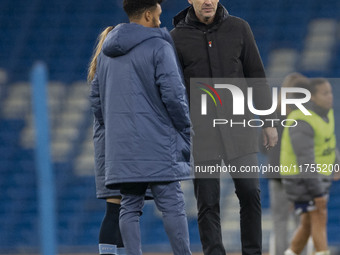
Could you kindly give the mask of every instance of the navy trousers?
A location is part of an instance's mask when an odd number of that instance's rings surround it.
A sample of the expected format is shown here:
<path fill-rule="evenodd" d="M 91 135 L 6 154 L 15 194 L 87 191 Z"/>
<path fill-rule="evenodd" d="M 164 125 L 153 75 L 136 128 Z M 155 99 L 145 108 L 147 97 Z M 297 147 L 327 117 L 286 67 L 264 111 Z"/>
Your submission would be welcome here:
<path fill-rule="evenodd" d="M 127 255 L 142 255 L 140 231 L 139 219 L 142 213 L 142 209 L 144 205 L 144 198 L 147 187 L 150 186 L 157 208 L 162 212 L 163 224 L 171 245 L 174 255 L 191 255 L 187 220 L 186 216 L 184 198 L 183 193 L 180 186 L 180 182 L 174 182 L 152 183 L 125 183 L 121 185 L 121 192 L 122 196 L 120 214 L 120 228 L 123 241 Z"/>

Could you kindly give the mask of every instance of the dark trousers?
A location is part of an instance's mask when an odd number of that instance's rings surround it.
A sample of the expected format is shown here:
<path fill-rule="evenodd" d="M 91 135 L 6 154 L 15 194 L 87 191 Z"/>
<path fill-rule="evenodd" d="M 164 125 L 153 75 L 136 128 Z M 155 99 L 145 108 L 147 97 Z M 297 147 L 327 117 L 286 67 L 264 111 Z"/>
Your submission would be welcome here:
<path fill-rule="evenodd" d="M 196 178 L 194 182 L 195 195 L 197 200 L 198 216 L 198 224 L 203 251 L 205 255 L 225 255 L 226 253 L 222 241 L 220 218 L 220 178 Z M 258 174 L 250 174 L 250 176 L 243 174 L 242 178 L 236 174 L 231 174 L 235 185 L 235 191 L 240 203 L 240 223 L 241 233 L 242 255 L 260 255 L 262 250 L 261 206 Z M 238 169 L 242 166 L 258 164 L 256 154 L 250 154 L 236 159 L 224 162 L 227 165 L 234 165 Z M 220 162 L 212 161 L 203 163 L 203 164 L 210 165 L 220 164 Z"/>

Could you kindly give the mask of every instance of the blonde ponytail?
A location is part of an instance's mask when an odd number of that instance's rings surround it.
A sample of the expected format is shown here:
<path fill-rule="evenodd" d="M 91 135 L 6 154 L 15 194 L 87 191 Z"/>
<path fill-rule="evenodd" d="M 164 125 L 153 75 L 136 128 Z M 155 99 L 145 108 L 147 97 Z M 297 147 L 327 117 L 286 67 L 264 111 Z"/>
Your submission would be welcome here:
<path fill-rule="evenodd" d="M 88 72 L 87 81 L 90 83 L 93 79 L 96 71 L 97 65 L 97 59 L 102 49 L 103 44 L 105 39 L 110 31 L 113 30 L 114 27 L 113 26 L 109 26 L 98 36 L 97 40 L 98 42 L 93 54 L 92 59 L 89 65 Z"/>

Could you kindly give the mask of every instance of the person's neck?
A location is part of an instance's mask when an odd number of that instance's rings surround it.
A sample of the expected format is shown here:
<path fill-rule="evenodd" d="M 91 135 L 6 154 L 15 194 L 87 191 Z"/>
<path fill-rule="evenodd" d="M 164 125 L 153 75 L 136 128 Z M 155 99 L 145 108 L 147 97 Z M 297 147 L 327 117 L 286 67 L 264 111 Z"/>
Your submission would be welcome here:
<path fill-rule="evenodd" d="M 140 19 L 138 20 L 130 20 L 130 23 L 132 23 L 144 26 L 145 27 L 149 27 L 148 21 L 147 23 L 144 19 Z"/>

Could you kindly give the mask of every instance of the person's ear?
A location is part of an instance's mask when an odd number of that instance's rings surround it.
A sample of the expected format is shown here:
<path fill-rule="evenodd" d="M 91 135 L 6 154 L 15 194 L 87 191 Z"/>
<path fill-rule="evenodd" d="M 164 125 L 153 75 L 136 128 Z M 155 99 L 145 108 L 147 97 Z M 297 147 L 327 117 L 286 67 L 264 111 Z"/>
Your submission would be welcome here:
<path fill-rule="evenodd" d="M 144 16 L 146 21 L 148 22 L 152 21 L 152 16 L 151 11 L 148 10 L 144 12 Z"/>
<path fill-rule="evenodd" d="M 192 0 L 188 0 L 189 4 L 192 5 L 193 4 Z"/>

